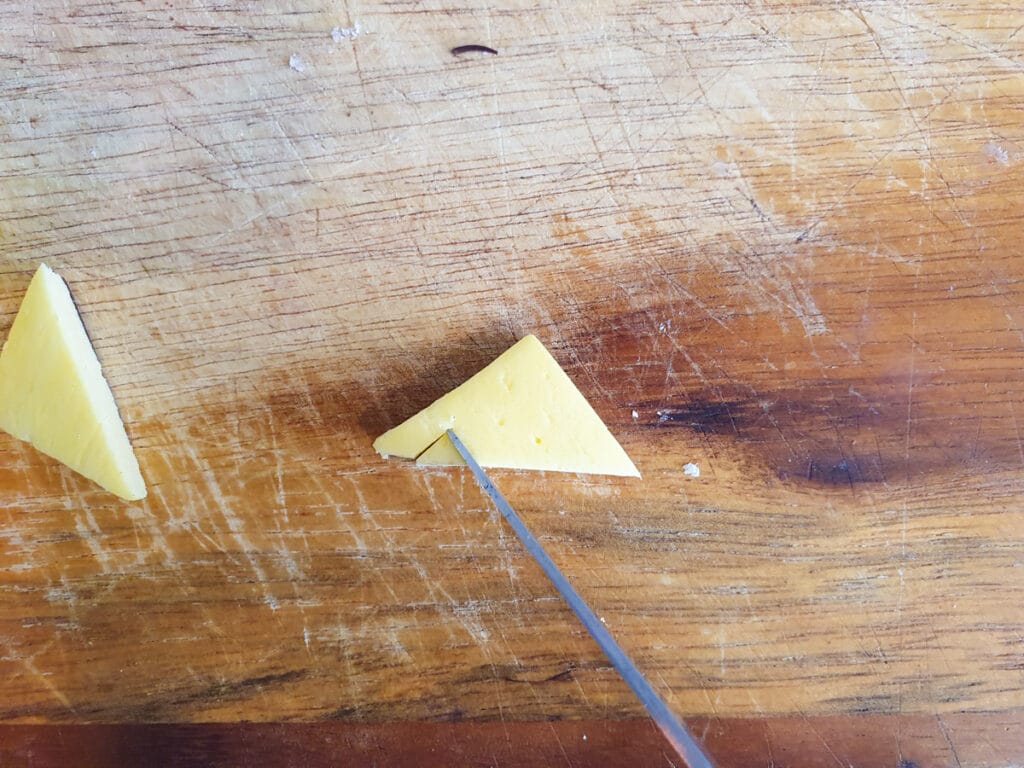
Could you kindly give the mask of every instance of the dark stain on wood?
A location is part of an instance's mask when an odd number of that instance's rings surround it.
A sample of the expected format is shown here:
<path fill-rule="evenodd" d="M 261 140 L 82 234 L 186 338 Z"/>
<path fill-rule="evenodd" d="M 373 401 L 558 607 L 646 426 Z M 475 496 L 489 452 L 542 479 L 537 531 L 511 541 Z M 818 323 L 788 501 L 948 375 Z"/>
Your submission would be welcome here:
<path fill-rule="evenodd" d="M 754 454 L 781 480 L 800 480 L 825 485 L 848 485 L 856 483 L 881 483 L 910 469 L 899 455 L 883 455 L 872 440 L 868 442 L 869 451 L 856 439 L 866 431 L 885 428 L 886 407 L 872 405 L 850 397 L 841 399 L 830 393 L 808 389 L 798 400 L 789 393 L 773 392 L 770 398 L 732 398 L 716 399 L 699 396 L 690 401 L 658 407 L 657 401 L 642 401 L 635 405 L 655 415 L 645 426 L 655 429 L 681 428 L 702 436 L 711 436 L 734 443 L 745 452 Z"/>
<path fill-rule="evenodd" d="M 249 688 L 255 688 L 260 689 L 272 685 L 277 685 L 295 681 L 304 678 L 306 674 L 305 670 L 290 670 L 285 672 L 269 674 L 248 678 L 229 684 L 226 688 L 231 691 L 242 691 Z"/>
<path fill-rule="evenodd" d="M 658 409 L 656 426 L 681 426 L 701 434 L 738 434 L 737 418 L 742 418 L 745 411 L 752 405 L 738 400 L 723 401 L 696 400 L 688 403 Z M 650 408 L 651 402 L 639 404 Z"/>
<path fill-rule="evenodd" d="M 450 343 L 411 350 L 402 356 L 379 361 L 381 376 L 392 383 L 383 390 L 365 388 L 356 382 L 353 388 L 357 394 L 353 398 L 351 389 L 344 394 L 345 400 L 365 403 L 358 413 L 358 424 L 371 440 L 410 417 L 478 372 L 511 346 L 528 331 L 517 333 L 496 327 L 455 339 Z M 361 391 L 366 397 L 358 397 Z"/>

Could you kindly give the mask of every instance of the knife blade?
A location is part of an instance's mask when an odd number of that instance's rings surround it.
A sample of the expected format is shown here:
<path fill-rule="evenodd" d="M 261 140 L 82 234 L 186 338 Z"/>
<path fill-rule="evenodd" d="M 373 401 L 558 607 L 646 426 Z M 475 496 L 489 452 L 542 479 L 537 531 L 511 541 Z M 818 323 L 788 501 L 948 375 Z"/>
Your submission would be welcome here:
<path fill-rule="evenodd" d="M 665 737 L 690 768 L 714 768 L 710 759 L 682 722 L 674 714 L 587 604 L 570 583 L 453 430 L 448 430 L 447 435 L 483 490 L 514 531 L 529 553 L 537 562 L 560 594 L 643 705 Z"/>

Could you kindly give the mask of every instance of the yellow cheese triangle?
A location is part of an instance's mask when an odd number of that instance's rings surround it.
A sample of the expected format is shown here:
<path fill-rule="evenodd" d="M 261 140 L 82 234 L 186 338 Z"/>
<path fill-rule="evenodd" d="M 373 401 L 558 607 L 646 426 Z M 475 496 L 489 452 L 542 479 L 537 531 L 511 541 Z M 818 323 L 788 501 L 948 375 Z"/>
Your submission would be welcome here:
<path fill-rule="evenodd" d="M 134 500 L 146 497 L 145 485 L 111 392 L 64 280 L 43 264 L 32 278 L 0 356 L 0 428 L 61 462 L 123 499 Z"/>
<path fill-rule="evenodd" d="M 580 392 L 537 338 L 531 335 L 520 340 L 480 372 L 403 423 L 378 438 L 373 446 L 382 456 L 417 457 L 419 465 L 460 465 L 464 463 L 445 433 L 452 428 L 482 466 L 632 476 L 640 476 L 636 467 Z"/>

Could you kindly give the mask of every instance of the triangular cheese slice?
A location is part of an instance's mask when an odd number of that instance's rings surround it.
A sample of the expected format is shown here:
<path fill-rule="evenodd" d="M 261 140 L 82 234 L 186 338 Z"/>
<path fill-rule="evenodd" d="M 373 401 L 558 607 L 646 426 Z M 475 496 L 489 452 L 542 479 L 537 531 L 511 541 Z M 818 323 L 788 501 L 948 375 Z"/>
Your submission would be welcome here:
<path fill-rule="evenodd" d="M 32 278 L 0 356 L 0 428 L 25 441 L 125 500 L 137 500 L 146 496 L 145 485 L 111 392 L 64 280 L 43 264 Z"/>
<path fill-rule="evenodd" d="M 531 335 L 520 340 L 480 372 L 414 416 L 375 440 L 374 447 L 385 459 L 391 455 L 417 459 L 419 465 L 460 465 L 464 463 L 445 433 L 452 428 L 481 466 L 631 476 L 640 476 L 636 467 L 580 392 L 537 338 Z"/>

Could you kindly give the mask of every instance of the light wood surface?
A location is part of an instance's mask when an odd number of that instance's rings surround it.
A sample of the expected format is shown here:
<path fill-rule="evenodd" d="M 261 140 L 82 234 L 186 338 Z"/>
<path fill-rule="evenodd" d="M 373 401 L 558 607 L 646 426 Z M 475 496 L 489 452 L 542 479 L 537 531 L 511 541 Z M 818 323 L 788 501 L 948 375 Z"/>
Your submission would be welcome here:
<path fill-rule="evenodd" d="M 120 405 L 151 491 L 144 503 L 124 504 L 10 438 L 0 438 L 0 716 L 8 722 L 619 718 L 640 714 L 632 697 L 462 470 L 425 470 L 375 456 L 371 440 L 458 383 L 527 332 L 539 335 L 639 465 L 643 480 L 494 472 L 497 483 L 676 711 L 685 716 L 912 714 L 1013 711 L 1024 705 L 1024 447 L 1024 273 L 1021 207 L 1024 178 L 1024 14 L 1012 3 L 608 3 L 450 7 L 430 2 L 201 4 L 177 8 L 156 1 L 0 5 L 5 44 L 0 63 L 0 333 L 6 333 L 34 268 L 43 259 L 68 280 Z M 467 42 L 493 46 L 499 55 L 448 52 Z"/>

